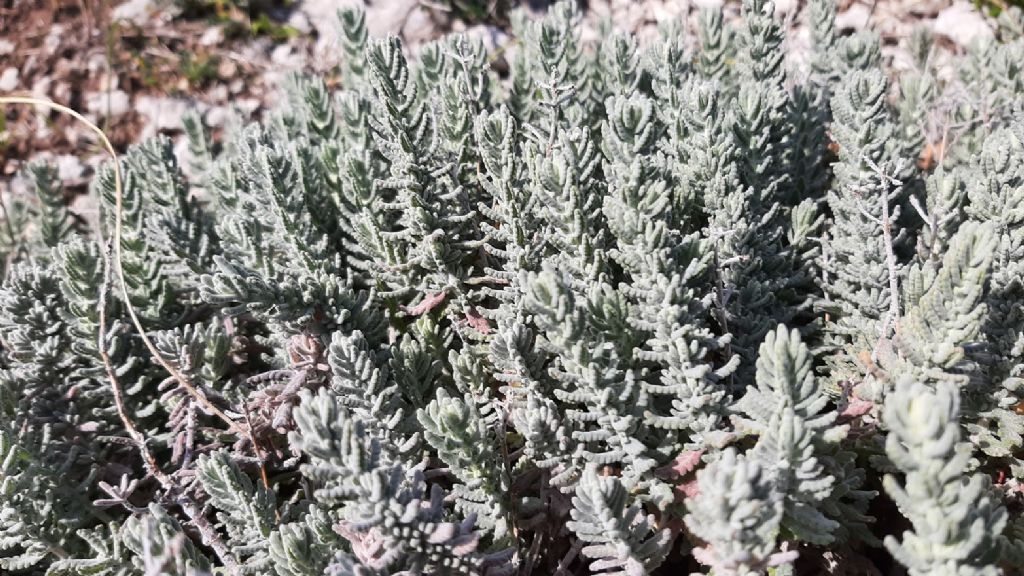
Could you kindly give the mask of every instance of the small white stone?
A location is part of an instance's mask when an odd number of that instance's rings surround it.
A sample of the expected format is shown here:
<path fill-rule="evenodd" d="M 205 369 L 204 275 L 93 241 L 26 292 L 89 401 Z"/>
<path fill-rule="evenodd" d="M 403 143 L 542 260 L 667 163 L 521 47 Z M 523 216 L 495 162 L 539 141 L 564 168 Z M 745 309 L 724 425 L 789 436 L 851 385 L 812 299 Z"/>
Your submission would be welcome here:
<path fill-rule="evenodd" d="M 234 101 L 234 103 L 239 110 L 245 115 L 251 115 L 261 107 L 261 103 L 258 99 L 252 98 L 241 98 Z"/>
<path fill-rule="evenodd" d="M 273 49 L 270 56 L 270 61 L 279 68 L 299 68 L 302 64 L 302 60 L 300 55 L 294 53 L 292 46 L 288 44 L 280 44 Z"/>
<path fill-rule="evenodd" d="M 15 44 L 8 40 L 4 39 L 0 39 L 0 56 L 6 55 L 12 53 L 15 48 Z"/>
<path fill-rule="evenodd" d="M 33 191 L 28 182 L 24 172 L 18 172 L 9 180 L 5 190 L 0 191 L 6 198 L 6 192 L 10 192 L 11 196 L 15 197 L 33 194 Z M 41 154 L 36 158 L 45 159 Z"/>
<path fill-rule="evenodd" d="M 204 122 L 207 126 L 216 128 L 224 125 L 229 113 L 228 108 L 224 106 L 212 106 L 207 112 L 204 118 Z"/>
<path fill-rule="evenodd" d="M 19 84 L 19 72 L 17 68 L 9 67 L 4 70 L 0 75 L 0 92 L 10 92 L 15 90 Z"/>
<path fill-rule="evenodd" d="M 47 53 L 53 53 L 61 46 L 64 29 L 64 26 L 58 24 L 52 26 L 43 41 L 43 46 L 46 50 Z"/>
<path fill-rule="evenodd" d="M 341 62 L 344 54 L 339 38 L 337 34 L 323 35 L 318 37 L 312 51 L 312 57 L 307 62 L 307 66 L 310 66 L 313 71 L 324 74 L 338 66 Z"/>
<path fill-rule="evenodd" d="M 871 14 L 870 9 L 867 5 L 861 4 L 853 4 L 847 10 L 836 15 L 835 22 L 835 26 L 837 30 L 860 30 L 866 26 Z"/>
<path fill-rule="evenodd" d="M 176 98 L 145 96 L 139 96 L 136 100 L 135 109 L 146 121 L 146 125 L 143 131 L 142 138 L 149 137 L 162 130 L 180 130 L 182 126 L 181 119 L 192 105 L 189 101 L 181 98 Z M 201 113 L 204 106 L 198 105 Z"/>
<path fill-rule="evenodd" d="M 482 39 L 487 52 L 492 53 L 507 43 L 509 37 L 504 31 L 497 27 L 482 24 L 478 24 L 468 28 L 465 32 L 466 36 L 472 38 L 476 37 Z"/>
<path fill-rule="evenodd" d="M 421 7 L 417 6 L 408 15 L 404 22 L 402 33 L 403 40 L 411 46 L 416 46 L 424 43 L 432 39 L 435 29 L 434 24 L 429 12 Z"/>
<path fill-rule="evenodd" d="M 307 15 L 301 11 L 296 10 L 291 13 L 287 21 L 287 25 L 294 29 L 301 34 L 305 35 L 309 34 L 314 30 Z"/>
<path fill-rule="evenodd" d="M 33 84 L 31 91 L 32 95 L 44 99 L 49 99 L 53 82 L 52 78 L 43 76 L 37 79 Z"/>
<path fill-rule="evenodd" d="M 775 0 L 774 4 L 775 10 L 775 15 L 780 17 L 790 13 L 798 9 L 798 0 Z"/>
<path fill-rule="evenodd" d="M 945 36 L 961 46 L 967 46 L 977 38 L 988 38 L 993 36 L 993 31 L 984 18 L 970 2 L 957 2 L 943 10 L 936 19 L 934 25 L 934 32 Z"/>
<path fill-rule="evenodd" d="M 86 67 L 90 74 L 91 75 L 97 75 L 101 74 L 107 70 L 109 61 L 107 55 L 104 53 L 94 53 L 88 57 Z"/>
<path fill-rule="evenodd" d="M 380 2 L 366 8 L 366 24 L 368 33 L 372 37 L 383 37 L 389 34 L 396 34 L 400 32 L 408 19 L 412 11 L 418 7 L 418 0 L 393 0 L 386 2 Z"/>
<path fill-rule="evenodd" d="M 282 44 L 275 47 L 272 51 L 270 57 L 271 62 L 275 64 L 280 64 L 285 63 L 290 59 L 291 53 L 291 47 L 286 44 Z"/>
<path fill-rule="evenodd" d="M 208 99 L 212 102 L 226 102 L 230 96 L 230 94 L 227 86 L 223 84 L 218 84 L 210 89 Z"/>
<path fill-rule="evenodd" d="M 203 46 L 213 46 L 221 44 L 224 40 L 223 28 L 219 26 L 213 26 L 204 31 L 199 40 L 199 44 Z"/>
<path fill-rule="evenodd" d="M 346 6 L 365 6 L 365 2 L 358 0 L 300 0 L 295 11 L 302 13 L 310 24 L 318 33 L 320 37 L 335 34 L 338 23 L 337 11 Z"/>
<path fill-rule="evenodd" d="M 109 93 L 105 92 L 90 92 L 85 95 L 85 106 L 87 111 L 99 117 L 105 116 L 116 117 L 126 114 L 130 108 L 130 99 L 127 93 L 122 90 L 114 90 Z"/>
<path fill-rule="evenodd" d="M 66 181 L 71 180 L 78 180 L 85 174 L 85 167 L 77 155 L 64 154 L 56 157 L 55 161 L 58 171 L 59 178 Z"/>
<path fill-rule="evenodd" d="M 651 8 L 653 18 L 658 24 L 675 21 L 683 17 L 685 6 L 681 3 L 669 2 L 663 1 L 661 2 L 652 3 Z"/>
<path fill-rule="evenodd" d="M 157 10 L 152 0 L 129 0 L 116 7 L 111 13 L 111 17 L 114 21 L 121 20 L 129 21 L 139 25 L 144 25 Z"/>
<path fill-rule="evenodd" d="M 44 71 L 40 71 L 40 57 L 39 53 L 34 53 L 29 55 L 23 62 L 21 66 L 21 73 L 28 77 L 37 77 L 39 72 L 44 75 L 47 73 Z"/>

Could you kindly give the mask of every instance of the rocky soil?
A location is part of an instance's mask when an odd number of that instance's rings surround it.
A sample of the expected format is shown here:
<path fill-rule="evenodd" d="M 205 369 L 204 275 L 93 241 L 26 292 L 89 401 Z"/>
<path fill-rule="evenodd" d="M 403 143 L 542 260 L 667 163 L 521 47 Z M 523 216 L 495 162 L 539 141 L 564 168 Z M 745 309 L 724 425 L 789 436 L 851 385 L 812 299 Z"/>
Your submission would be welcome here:
<path fill-rule="evenodd" d="M 334 23 L 338 0 L 296 0 L 270 3 L 258 21 L 227 2 L 228 12 L 193 16 L 180 9 L 185 0 L 0 0 L 0 94 L 19 94 L 51 99 L 80 111 L 104 128 L 118 149 L 157 133 L 180 136 L 180 119 L 185 109 L 197 108 L 210 126 L 217 128 L 230 104 L 256 117 L 278 100 L 280 80 L 288 73 L 299 70 L 324 74 L 331 83 L 340 52 Z M 82 192 L 94 165 L 105 157 L 86 128 L 50 111 L 10 106 L 0 112 L 0 191 L 20 193 L 17 172 L 27 159 L 46 158 L 57 164 L 70 196 Z M 884 36 L 886 56 L 900 62 L 902 41 L 917 26 L 931 26 L 947 51 L 963 50 L 975 37 L 993 34 L 993 23 L 966 1 L 936 0 L 841 0 L 838 27 L 853 31 L 869 23 Z M 366 5 L 371 35 L 400 34 L 412 53 L 425 42 L 454 30 L 483 35 L 494 48 L 507 43 L 507 19 L 484 8 L 482 21 L 465 22 L 439 4 L 426 0 L 379 0 Z M 723 0 L 590 0 L 583 3 L 591 35 L 601 19 L 609 18 L 617 25 L 647 38 L 664 22 L 681 18 L 693 19 L 698 7 Z M 799 51 L 807 39 L 799 18 L 802 0 L 776 0 L 777 13 L 788 23 L 792 48 Z M 523 3 L 525 9 L 539 13 L 546 9 L 547 0 Z M 733 17 L 738 15 L 738 2 L 729 1 L 726 8 Z"/>

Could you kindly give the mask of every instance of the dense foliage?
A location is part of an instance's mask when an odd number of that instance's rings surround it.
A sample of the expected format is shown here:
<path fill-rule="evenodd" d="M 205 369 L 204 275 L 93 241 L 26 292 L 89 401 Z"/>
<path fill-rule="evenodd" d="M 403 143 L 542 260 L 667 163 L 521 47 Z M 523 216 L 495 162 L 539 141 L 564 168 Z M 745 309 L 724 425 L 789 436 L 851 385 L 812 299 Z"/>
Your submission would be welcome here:
<path fill-rule="evenodd" d="M 102 212 L 92 233 L 66 208 L 55 171 L 39 164 L 25 170 L 38 198 L 6 207 L 5 282 L 0 293 L 0 571 L 15 574 L 275 574 L 279 576 L 425 574 L 814 574 L 998 574 L 1024 563 L 1024 417 L 1019 396 L 1024 372 L 1024 43 L 1009 26 L 958 58 L 952 75 L 938 75 L 927 32 L 909 39 L 910 67 L 883 70 L 879 38 L 870 32 L 838 37 L 830 1 L 813 0 L 804 15 L 813 46 L 803 61 L 788 57 L 786 33 L 766 0 L 746 0 L 734 25 L 717 10 L 702 11 L 695 35 L 676 25 L 648 45 L 610 29 L 595 46 L 582 43 L 575 7 L 557 3 L 543 19 L 513 18 L 514 47 L 491 56 L 475 38 L 455 36 L 427 45 L 410 61 L 398 39 L 369 40 L 361 12 L 341 12 L 342 89 L 332 93 L 321 78 L 292 77 L 286 104 L 258 125 L 236 118 L 213 140 L 195 116 L 184 122 L 191 147 L 184 171 L 166 137 L 138 144 L 119 163 L 124 175 L 121 213 L 113 165 L 104 166 L 92 184 Z M 491 70 L 495 57 L 508 57 L 508 78 Z"/>

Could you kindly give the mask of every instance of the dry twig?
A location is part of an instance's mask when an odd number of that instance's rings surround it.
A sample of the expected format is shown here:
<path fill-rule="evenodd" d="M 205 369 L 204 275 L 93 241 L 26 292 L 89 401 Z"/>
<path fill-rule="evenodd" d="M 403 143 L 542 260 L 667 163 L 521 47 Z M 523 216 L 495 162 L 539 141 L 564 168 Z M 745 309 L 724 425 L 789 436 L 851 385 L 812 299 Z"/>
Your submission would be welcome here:
<path fill-rule="evenodd" d="M 100 241 L 104 247 L 104 279 L 98 296 L 99 322 L 97 338 L 98 349 L 109 379 L 117 413 L 127 433 L 139 449 L 148 472 L 170 493 L 177 495 L 179 504 L 203 537 L 204 542 L 211 547 L 231 574 L 239 574 L 240 567 L 213 526 L 193 499 L 183 493 L 175 480 L 162 471 L 148 447 L 145 436 L 138 430 L 128 412 L 122 388 L 118 379 L 106 346 L 107 322 L 106 314 L 107 296 L 110 291 L 115 269 L 119 278 L 125 306 L 141 338 L 155 359 L 197 400 L 212 413 L 224 420 L 236 431 L 247 432 L 211 402 L 202 394 L 173 366 L 160 355 L 146 333 L 131 303 L 127 290 L 121 260 L 120 247 L 122 227 L 122 177 L 117 154 L 110 141 L 101 129 L 73 109 L 50 101 L 29 97 L 7 96 L 0 98 L 0 104 L 19 104 L 43 106 L 71 116 L 82 123 L 99 138 L 112 160 L 115 177 L 115 223 L 113 237 L 104 243 L 102 231 L 98 231 Z"/>

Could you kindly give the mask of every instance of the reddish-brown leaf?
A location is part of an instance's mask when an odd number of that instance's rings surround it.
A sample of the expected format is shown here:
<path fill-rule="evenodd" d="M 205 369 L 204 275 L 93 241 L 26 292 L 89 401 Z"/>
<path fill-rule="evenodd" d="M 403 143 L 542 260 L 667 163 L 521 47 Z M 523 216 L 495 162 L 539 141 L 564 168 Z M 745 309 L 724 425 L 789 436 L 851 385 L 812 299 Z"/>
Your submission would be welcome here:
<path fill-rule="evenodd" d="M 413 307 L 405 310 L 406 314 L 410 316 L 418 316 L 427 313 L 436 308 L 444 302 L 447 296 L 447 291 L 442 291 L 436 294 L 429 295 L 423 299 L 420 303 Z"/>

